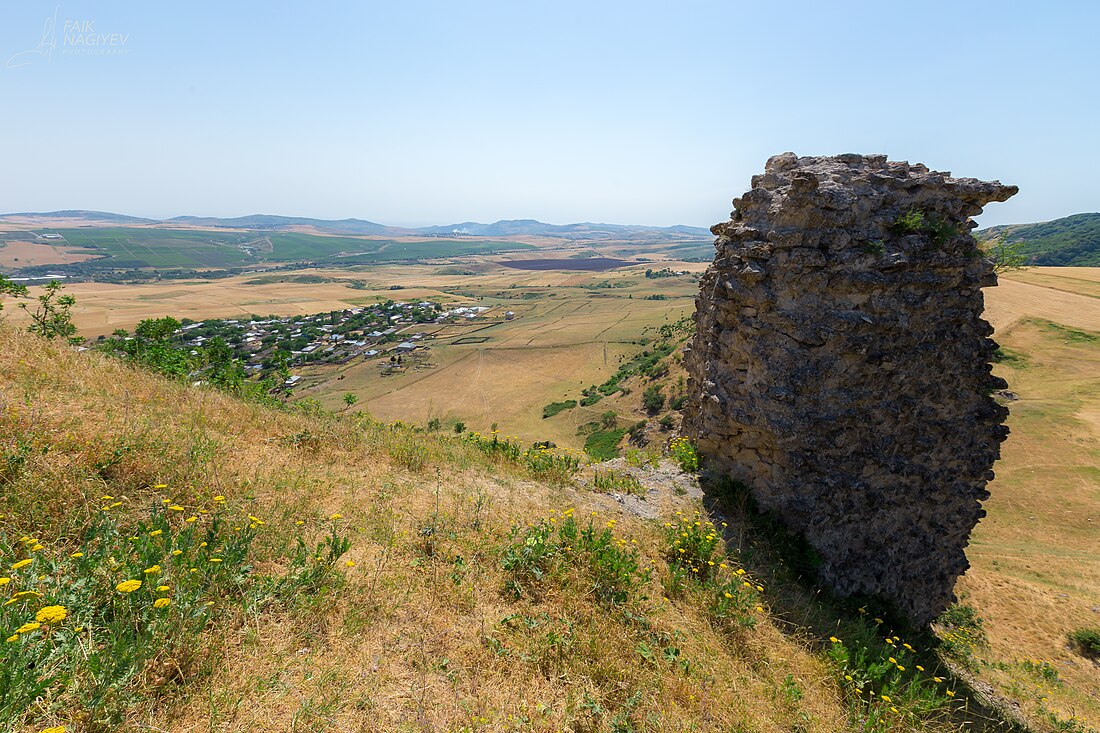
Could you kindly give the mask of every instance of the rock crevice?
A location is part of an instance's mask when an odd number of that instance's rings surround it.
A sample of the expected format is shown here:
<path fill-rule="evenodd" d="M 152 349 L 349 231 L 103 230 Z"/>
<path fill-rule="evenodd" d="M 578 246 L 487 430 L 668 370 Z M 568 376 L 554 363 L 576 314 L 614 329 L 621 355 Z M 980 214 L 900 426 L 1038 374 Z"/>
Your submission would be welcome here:
<path fill-rule="evenodd" d="M 731 220 L 714 226 L 717 254 L 702 280 L 696 311 L 697 334 L 686 356 L 690 396 L 683 428 L 715 466 L 749 487 L 758 503 L 806 539 L 822 558 L 821 578 L 838 593 L 878 595 L 918 625 L 928 623 L 952 601 L 954 581 L 969 567 L 964 552 L 972 528 L 984 514 L 981 505 L 1007 429 L 1001 424 L 1008 413 L 990 395 L 1007 385 L 991 373 L 992 329 L 983 318 L 982 288 L 996 283 L 993 265 L 978 250 L 970 232 L 985 203 L 1007 200 L 1018 188 L 943 173 L 877 156 L 800 157 L 787 153 L 770 158 L 762 175 L 753 176 L 751 190 L 735 201 Z"/>

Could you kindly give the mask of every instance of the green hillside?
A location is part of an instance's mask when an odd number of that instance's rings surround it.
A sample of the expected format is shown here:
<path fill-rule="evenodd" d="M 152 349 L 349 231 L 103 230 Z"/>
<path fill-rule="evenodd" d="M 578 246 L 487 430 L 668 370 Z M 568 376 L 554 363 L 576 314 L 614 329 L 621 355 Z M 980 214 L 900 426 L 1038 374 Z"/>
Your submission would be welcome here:
<path fill-rule="evenodd" d="M 1051 221 L 1031 224 L 998 226 L 984 229 L 976 234 L 985 242 L 1005 235 L 1007 243 L 1020 243 L 1019 252 L 1026 256 L 1029 264 L 1045 266 L 1100 266 L 1100 213 L 1083 213 Z"/>

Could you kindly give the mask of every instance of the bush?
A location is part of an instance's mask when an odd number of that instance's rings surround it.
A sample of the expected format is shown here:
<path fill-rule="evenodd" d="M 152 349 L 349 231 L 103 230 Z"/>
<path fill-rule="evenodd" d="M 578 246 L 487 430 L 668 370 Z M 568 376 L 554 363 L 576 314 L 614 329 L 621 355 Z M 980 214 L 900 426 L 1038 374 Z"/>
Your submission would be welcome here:
<path fill-rule="evenodd" d="M 1068 634 L 1069 641 L 1074 645 L 1086 656 L 1097 658 L 1100 657 L 1100 628 L 1083 628 L 1074 631 Z"/>
<path fill-rule="evenodd" d="M 551 417 L 558 414 L 563 411 L 575 408 L 578 404 L 576 400 L 567 400 L 563 401 L 550 403 L 544 406 L 542 415 L 543 419 Z"/>
<path fill-rule="evenodd" d="M 600 461 L 611 460 L 619 455 L 618 444 L 627 431 L 621 427 L 613 430 L 596 429 L 586 437 L 584 448 L 585 452 L 594 459 Z"/>
<path fill-rule="evenodd" d="M 664 405 L 666 396 L 662 393 L 663 385 L 652 385 L 646 388 L 643 393 L 643 406 L 651 414 L 660 411 Z"/>

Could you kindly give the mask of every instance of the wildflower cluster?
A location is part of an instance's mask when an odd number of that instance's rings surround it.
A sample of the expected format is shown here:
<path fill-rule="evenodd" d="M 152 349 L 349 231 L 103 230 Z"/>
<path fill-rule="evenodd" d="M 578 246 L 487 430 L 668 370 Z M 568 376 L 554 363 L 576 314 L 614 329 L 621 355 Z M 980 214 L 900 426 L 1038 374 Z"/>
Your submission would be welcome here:
<path fill-rule="evenodd" d="M 893 632 L 881 635 L 885 622 L 880 618 L 873 618 L 861 607 L 861 619 L 846 630 L 847 641 L 837 636 L 830 636 L 826 654 L 833 663 L 842 688 L 846 690 L 850 701 L 849 712 L 854 724 L 862 730 L 877 731 L 894 730 L 945 708 L 956 694 L 952 684 L 935 669 L 929 671 L 922 663 L 922 656 L 911 644 Z"/>
<path fill-rule="evenodd" d="M 691 590 L 700 591 L 706 595 L 708 611 L 716 624 L 734 629 L 741 627 L 752 628 L 765 609 L 761 596 L 765 589 L 742 568 L 732 566 L 724 552 L 720 529 L 697 510 L 692 517 L 677 511 L 675 521 L 665 522 L 667 543 L 665 555 L 670 569 L 665 591 L 671 596 L 678 596 Z"/>
<path fill-rule="evenodd" d="M 26 535 L 13 538 L 0 523 L 0 696 L 0 729 L 21 728 L 36 709 L 86 709 L 98 725 L 115 728 L 135 695 L 140 695 L 139 684 L 159 686 L 186 679 L 198 666 L 204 648 L 194 641 L 229 607 L 252 606 L 279 589 L 279 583 L 254 575 L 250 549 L 266 521 L 252 514 L 235 515 L 220 495 L 200 505 L 186 506 L 166 498 L 144 512 L 137 510 L 120 515 L 127 501 L 103 495 L 89 524 L 63 547 Z M 173 672 L 150 679 L 141 673 L 164 656 L 174 659 Z M 332 573 L 333 561 L 312 573 Z M 36 701 L 50 700 L 50 706 L 31 705 Z"/>
<path fill-rule="evenodd" d="M 698 471 L 700 467 L 700 457 L 695 447 L 687 437 L 681 436 L 672 440 L 669 444 L 669 451 L 672 457 L 678 464 L 683 471 L 691 473 Z"/>
<path fill-rule="evenodd" d="M 508 575 L 505 585 L 507 591 L 517 598 L 527 594 L 538 595 L 545 577 L 555 573 L 564 573 L 570 569 L 580 571 L 586 590 L 602 603 L 613 605 L 626 604 L 633 592 L 649 581 L 649 571 L 641 569 L 636 541 L 623 538 L 615 534 L 616 520 L 610 520 L 600 529 L 591 517 L 583 527 L 576 519 L 572 508 L 560 513 L 552 511 L 549 516 L 536 524 L 513 528 L 510 544 L 506 546 L 502 555 L 502 566 Z"/>

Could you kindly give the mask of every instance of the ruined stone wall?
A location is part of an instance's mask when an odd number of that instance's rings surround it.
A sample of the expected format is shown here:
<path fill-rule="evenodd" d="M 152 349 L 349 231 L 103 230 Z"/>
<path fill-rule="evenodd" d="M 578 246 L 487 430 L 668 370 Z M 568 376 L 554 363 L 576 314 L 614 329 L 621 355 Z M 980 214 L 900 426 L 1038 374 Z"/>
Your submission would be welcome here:
<path fill-rule="evenodd" d="M 717 254 L 702 280 L 696 315 L 697 333 L 685 359 L 690 376 L 684 430 L 714 464 L 748 486 L 760 506 L 773 512 L 820 553 L 822 579 L 840 594 L 875 594 L 889 601 L 917 625 L 929 622 L 952 601 L 954 582 L 969 566 L 964 554 L 970 532 L 985 512 L 980 505 L 1007 430 L 1001 423 L 1008 413 L 989 395 L 1006 384 L 991 374 L 992 328 L 983 318 L 982 288 L 997 283 L 992 264 L 978 253 L 969 232 L 986 202 L 1007 200 L 1018 188 L 928 170 L 925 166 L 887 161 L 885 156 L 798 157 L 787 153 L 771 158 L 748 192 L 736 201 L 731 221 L 714 226 Z"/>

